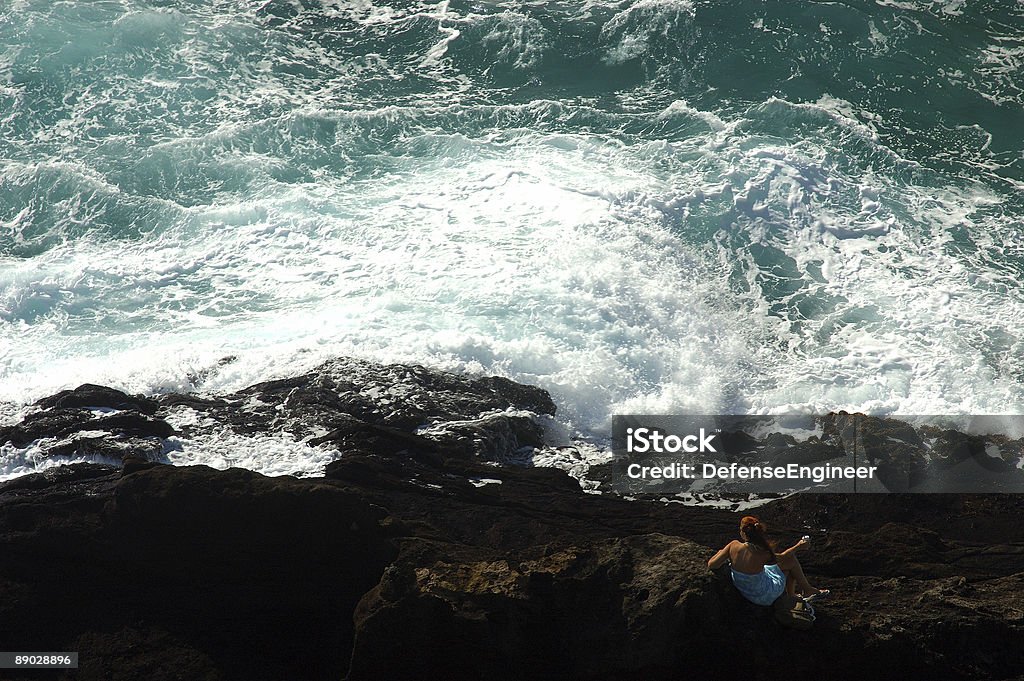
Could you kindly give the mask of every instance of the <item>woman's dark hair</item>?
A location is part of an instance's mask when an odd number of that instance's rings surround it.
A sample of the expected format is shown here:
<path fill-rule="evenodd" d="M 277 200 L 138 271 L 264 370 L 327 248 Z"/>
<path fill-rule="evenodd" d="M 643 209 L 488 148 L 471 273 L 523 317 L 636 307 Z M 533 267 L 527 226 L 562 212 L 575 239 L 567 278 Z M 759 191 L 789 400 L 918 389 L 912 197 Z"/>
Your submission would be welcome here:
<path fill-rule="evenodd" d="M 741 519 L 740 528 L 740 533 L 749 543 L 771 554 L 772 559 L 769 563 L 774 563 L 775 551 L 775 542 L 767 537 L 767 530 L 764 524 L 757 518 L 753 516 L 745 516 Z"/>

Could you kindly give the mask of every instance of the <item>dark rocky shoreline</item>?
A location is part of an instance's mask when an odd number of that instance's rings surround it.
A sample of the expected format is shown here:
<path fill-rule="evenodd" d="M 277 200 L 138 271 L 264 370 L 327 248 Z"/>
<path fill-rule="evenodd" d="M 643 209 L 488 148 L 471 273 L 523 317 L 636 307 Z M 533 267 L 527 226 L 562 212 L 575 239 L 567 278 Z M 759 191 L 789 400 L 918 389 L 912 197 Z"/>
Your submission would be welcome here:
<path fill-rule="evenodd" d="M 706 570 L 709 553 L 734 536 L 738 513 L 582 493 L 577 481 L 558 469 L 495 465 L 542 445 L 543 431 L 529 414 L 554 414 L 555 406 L 544 391 L 497 378 L 469 379 L 415 367 L 339 359 L 303 376 L 261 384 L 231 395 L 134 397 L 95 385 L 51 396 L 21 423 L 0 429 L 0 439 L 20 446 L 43 438 L 55 456 L 84 453 L 121 461 L 120 465 L 76 464 L 0 483 L 0 638 L 4 650 L 77 650 L 82 654 L 78 671 L 9 673 L 3 678 L 130 679 L 488 679 L 655 679 L 822 676 L 832 679 L 1013 679 L 1024 675 L 1024 498 L 1012 495 L 797 495 L 757 509 L 784 543 L 821 528 L 802 559 L 813 580 L 833 590 L 811 632 L 782 630 L 764 609 L 745 603 L 724 576 Z M 322 478 L 267 477 L 248 471 L 162 465 L 160 453 L 174 429 L 164 416 L 183 407 L 241 433 L 282 432 L 341 452 Z"/>

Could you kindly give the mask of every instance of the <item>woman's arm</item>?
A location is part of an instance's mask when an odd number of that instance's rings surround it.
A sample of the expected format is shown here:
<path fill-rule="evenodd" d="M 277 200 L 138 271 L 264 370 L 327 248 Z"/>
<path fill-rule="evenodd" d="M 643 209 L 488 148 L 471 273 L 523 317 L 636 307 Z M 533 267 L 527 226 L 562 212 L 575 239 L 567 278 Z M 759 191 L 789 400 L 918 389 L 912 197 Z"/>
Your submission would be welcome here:
<path fill-rule="evenodd" d="M 776 556 L 788 556 L 796 552 L 796 550 L 809 543 L 806 539 L 801 539 L 795 544 L 790 548 L 776 554 Z"/>
<path fill-rule="evenodd" d="M 734 544 L 738 543 L 735 539 L 728 544 L 716 553 L 713 557 L 708 560 L 708 567 L 713 570 L 725 564 L 729 559 L 730 549 Z"/>

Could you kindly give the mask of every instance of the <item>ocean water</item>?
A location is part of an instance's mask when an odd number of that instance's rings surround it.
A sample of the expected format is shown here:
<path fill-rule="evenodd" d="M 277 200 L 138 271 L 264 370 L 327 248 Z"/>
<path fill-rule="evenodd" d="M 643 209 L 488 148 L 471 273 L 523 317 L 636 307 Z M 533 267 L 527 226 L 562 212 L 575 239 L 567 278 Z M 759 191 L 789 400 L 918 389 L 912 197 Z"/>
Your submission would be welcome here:
<path fill-rule="evenodd" d="M 883 413 L 1023 413 L 1024 390 L 1024 2 L 1005 0 L 851 0 L 840 2 L 649 0 L 546 2 L 385 2 L 381 0 L 132 0 L 102 1 L 8 0 L 0 5 L 0 404 L 10 420 L 34 399 L 87 381 L 136 392 L 225 391 L 305 369 L 338 354 L 512 377 L 551 390 L 566 431 L 585 439 L 606 437 L 613 413 L 755 413 L 857 409 Z M 24 454 L 9 454 L 5 471 L 24 471 Z"/>

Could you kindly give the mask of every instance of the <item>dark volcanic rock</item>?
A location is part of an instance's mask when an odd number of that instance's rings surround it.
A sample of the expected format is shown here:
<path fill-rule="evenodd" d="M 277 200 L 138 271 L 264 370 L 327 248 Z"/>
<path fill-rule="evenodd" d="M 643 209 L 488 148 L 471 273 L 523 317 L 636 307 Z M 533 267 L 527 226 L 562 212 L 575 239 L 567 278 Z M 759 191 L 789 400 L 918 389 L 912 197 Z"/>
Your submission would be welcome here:
<path fill-rule="evenodd" d="M 165 408 L 186 406 L 242 434 L 284 431 L 315 446 L 330 445 L 342 453 L 359 451 L 371 446 L 391 453 L 407 450 L 483 456 L 498 460 L 523 447 L 541 446 L 540 429 L 527 418 L 506 411 L 523 410 L 539 414 L 554 414 L 555 406 L 544 390 L 496 377 L 472 379 L 411 365 L 381 365 L 350 358 L 338 358 L 300 376 L 265 382 L 213 400 L 177 395 L 161 396 L 160 401 Z M 419 428 L 445 427 L 451 436 L 420 437 Z"/>
<path fill-rule="evenodd" d="M 127 407 L 108 415 L 54 401 L 0 435 L 60 439 L 73 449 L 165 439 L 171 410 L 194 409 L 213 425 L 251 433 L 289 432 L 343 452 L 320 479 L 269 478 L 247 471 L 158 465 L 137 454 L 127 454 L 123 468 L 85 464 L 48 470 L 0 485 L 0 640 L 6 650 L 79 650 L 82 668 L 59 676 L 71 680 L 198 679 L 247 681 L 369 679 L 652 681 L 689 678 L 968 679 L 1005 680 L 1024 675 L 1024 531 L 1022 498 L 1008 495 L 795 495 L 757 509 L 786 547 L 804 533 L 814 537 L 800 557 L 811 580 L 835 593 L 818 605 L 818 621 L 809 633 L 781 629 L 764 609 L 744 602 L 725 575 L 707 571 L 706 558 L 735 536 L 740 513 L 583 493 L 576 481 L 560 470 L 491 464 L 542 445 L 540 428 L 522 410 L 549 414 L 555 409 L 543 391 L 498 379 L 467 379 L 413 367 L 338 360 L 300 377 L 269 382 L 219 397 L 164 396 L 155 415 Z M 810 460 L 846 436 L 848 414 L 831 419 L 821 443 L 775 442 Z M 897 433 L 908 447 L 919 447 L 894 424 L 880 424 L 873 434 Z M 110 437 L 83 434 L 102 420 Z"/>
<path fill-rule="evenodd" d="M 538 413 L 552 415 L 556 414 L 556 406 L 547 391 L 535 386 L 521 384 L 502 377 L 486 377 L 471 381 L 471 385 L 482 390 L 492 392 L 511 405 Z"/>
<path fill-rule="evenodd" d="M 504 414 L 494 414 L 477 420 L 448 422 L 424 433 L 425 437 L 460 452 L 463 456 L 471 456 L 477 453 L 483 453 L 483 458 L 494 461 L 507 462 L 515 460 L 520 450 L 524 448 L 531 450 L 543 447 L 544 443 L 542 430 L 532 419 L 522 416 L 512 416 Z"/>
<path fill-rule="evenodd" d="M 375 585 L 396 552 L 381 525 L 387 512 L 334 485 L 285 478 L 271 479 L 247 471 L 159 466 L 128 475 L 92 468 L 42 484 L 38 479 L 28 488 L 17 480 L 0 488 L 0 599 L 0 639 L 14 651 L 44 648 L 82 651 L 82 668 L 67 677 L 77 679 L 144 679 L 221 678 L 225 679 L 340 678 L 352 639 L 351 613 L 360 597 Z"/>
<path fill-rule="evenodd" d="M 901 578 L 884 582 L 856 579 L 832 585 L 838 597 L 818 608 L 819 621 L 812 632 L 798 633 L 777 627 L 768 610 L 746 603 L 731 586 L 727 570 L 713 576 L 704 565 L 707 550 L 682 538 L 650 534 L 557 547 L 548 546 L 511 558 L 418 545 L 404 551 L 376 588 L 366 595 L 356 611 L 357 633 L 349 679 L 582 679 L 778 678 L 778 670 L 805 677 L 827 674 L 831 679 L 896 678 L 922 679 L 995 678 L 1024 669 L 1019 652 L 1024 616 L 1020 603 L 1008 603 L 997 598 L 1000 589 L 1017 589 L 1024 580 L 1021 574 L 972 585 L 962 578 L 918 580 Z M 846 660 L 840 668 L 830 668 L 836 659 Z"/>
<path fill-rule="evenodd" d="M 245 417 L 254 396 L 257 400 L 255 414 L 274 420 L 300 433 L 316 425 L 331 428 L 338 418 L 353 417 L 366 422 L 408 431 L 431 423 L 476 418 L 488 412 L 521 409 L 553 415 L 554 406 L 546 392 L 536 387 L 519 385 L 503 379 L 470 379 L 413 365 L 381 365 L 349 358 L 332 360 L 303 376 L 258 384 L 224 398 L 234 407 L 239 407 Z M 264 421 L 241 420 L 226 414 L 228 423 L 237 423 L 242 430 L 266 426 Z"/>
<path fill-rule="evenodd" d="M 40 490 L 57 486 L 70 489 L 75 483 L 100 478 L 108 477 L 117 472 L 118 468 L 108 465 L 84 463 L 77 463 L 69 465 L 51 468 L 39 473 L 28 474 L 8 481 L 0 483 L 0 494 L 8 494 L 24 491 Z"/>
<path fill-rule="evenodd" d="M 63 409 L 81 407 L 97 409 L 128 410 L 135 411 L 148 415 L 154 415 L 158 408 L 158 403 L 154 400 L 139 396 L 131 396 L 121 391 L 104 386 L 85 384 L 73 390 L 66 390 L 40 400 L 35 405 L 44 409 Z"/>
<path fill-rule="evenodd" d="M 24 447 L 39 439 L 46 438 L 58 438 L 79 430 L 90 429 L 86 427 L 93 419 L 92 413 L 84 409 L 58 409 L 51 411 L 36 412 L 26 416 L 21 423 L 12 426 L 0 427 L 0 442 L 9 442 L 18 447 Z"/>
<path fill-rule="evenodd" d="M 785 447 L 780 448 L 776 451 L 767 454 L 765 458 L 772 465 L 780 465 L 784 466 L 789 464 L 810 465 L 832 460 L 842 456 L 843 451 L 834 445 L 823 443 L 813 438 L 803 442 L 795 442 Z"/>
<path fill-rule="evenodd" d="M 156 460 L 161 456 L 163 449 L 163 439 L 159 437 L 131 437 L 105 433 L 98 435 L 77 435 L 52 445 L 44 446 L 43 451 L 46 456 L 73 457 L 105 458 L 122 461 L 128 458 L 140 458 L 146 460 Z"/>
<path fill-rule="evenodd" d="M 0 443 L 9 442 L 17 447 L 25 447 L 39 440 L 58 440 L 43 447 L 44 454 L 51 456 L 89 456 L 122 458 L 128 456 L 160 456 L 163 440 L 176 432 L 166 421 L 137 412 L 129 411 L 98 415 L 88 409 L 76 408 L 54 407 L 44 411 L 35 412 L 26 416 L 21 423 L 0 429 Z"/>
<path fill-rule="evenodd" d="M 543 446 L 542 429 L 522 412 L 554 415 L 555 407 L 546 391 L 497 377 L 472 379 L 411 365 L 382 365 L 341 357 L 300 376 L 260 383 L 232 394 L 215 397 L 168 394 L 153 400 L 90 384 L 40 400 L 20 424 L 0 428 L 0 442 L 24 448 L 38 441 L 44 455 L 55 457 L 90 457 L 96 460 L 127 460 L 165 461 L 166 439 L 178 434 L 166 419 L 176 410 L 189 409 L 200 414 L 199 425 L 184 426 L 186 436 L 202 432 L 203 428 L 230 428 L 243 435 L 285 432 L 314 446 L 329 446 L 343 453 L 371 450 L 387 453 L 410 452 L 418 455 L 475 456 L 497 461 L 528 459 L 530 450 Z"/>
<path fill-rule="evenodd" d="M 704 548 L 680 538 L 649 534 L 558 546 L 538 547 L 523 554 L 504 556 L 418 543 L 408 544 L 393 568 L 359 606 L 356 616 L 358 632 L 349 679 L 479 678 L 510 679 L 621 678 L 642 669 L 648 676 L 680 672 L 668 667 L 705 641 L 700 631 L 722 621 L 726 614 L 721 601 L 726 592 L 706 569 Z M 398 627 L 409 633 L 401 637 L 386 635 Z M 700 673 L 701 667 L 688 663 L 688 674 Z"/>

